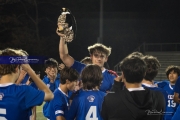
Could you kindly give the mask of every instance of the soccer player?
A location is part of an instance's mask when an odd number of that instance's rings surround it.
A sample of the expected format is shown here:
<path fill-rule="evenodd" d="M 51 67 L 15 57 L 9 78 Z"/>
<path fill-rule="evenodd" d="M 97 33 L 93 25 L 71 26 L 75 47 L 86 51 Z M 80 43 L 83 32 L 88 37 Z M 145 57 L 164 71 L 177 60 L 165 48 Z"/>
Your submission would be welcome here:
<path fill-rule="evenodd" d="M 180 98 L 179 99 L 180 95 L 179 97 L 180 93 L 180 76 L 179 76 L 175 84 L 174 91 L 174 99 L 173 97 L 174 101 L 175 102 L 177 103 L 180 104 Z M 177 109 L 173 116 L 171 120 L 178 120 L 180 117 L 180 105 L 177 107 Z"/>
<path fill-rule="evenodd" d="M 30 64 L 15 64 L 11 63 L 3 64 L 0 63 L 0 119 L 3 120 L 30 120 L 31 115 L 30 117 L 31 108 L 34 106 L 42 104 L 43 101 L 48 101 L 52 99 L 54 97 L 52 93 L 48 88 L 42 81 L 35 73 L 29 65 Z M 22 69 L 26 71 L 27 73 L 33 80 L 39 89 L 40 90 L 37 90 L 30 86 L 24 85 L 16 85 L 15 83 L 17 80 Z M 12 49 L 8 48 L 3 50 L 2 50 L 0 54 L 1 59 L 3 59 L 3 57 L 13 57 L 22 56 L 22 55 L 19 51 Z"/>
<path fill-rule="evenodd" d="M 55 90 L 56 89 L 59 87 L 60 81 L 60 74 L 58 73 L 58 69 L 61 70 L 65 67 L 63 65 L 65 64 L 59 64 L 58 66 L 58 62 L 54 59 L 52 58 L 48 58 L 50 59 L 45 60 L 45 71 L 46 75 L 44 76 L 43 81 L 49 88 L 53 93 Z M 49 101 L 47 102 L 43 105 L 43 113 L 45 117 L 49 118 L 50 114 L 48 108 L 49 110 Z"/>
<path fill-rule="evenodd" d="M 146 71 L 146 64 L 142 58 L 138 56 L 131 56 L 124 58 L 120 64 L 120 67 L 122 71 L 122 75 L 121 78 L 124 82 L 126 87 L 123 88 L 125 89 L 120 89 L 115 92 L 108 93 L 104 98 L 103 104 L 102 105 L 102 109 L 101 113 L 103 120 L 161 120 L 163 116 L 162 116 L 161 112 L 164 112 L 165 106 L 165 101 L 163 95 L 160 91 L 154 91 L 147 88 L 142 87 L 141 83 L 145 75 Z"/>
<path fill-rule="evenodd" d="M 174 96 L 174 90 L 175 84 L 177 80 L 179 75 L 180 75 L 180 68 L 177 66 L 171 65 L 167 67 L 166 70 L 166 75 L 169 81 L 169 83 L 167 82 L 161 82 L 157 83 L 158 87 L 160 87 L 165 90 L 168 94 L 168 102 L 166 106 L 166 110 L 165 113 L 166 111 L 164 118 L 164 120 L 171 120 L 171 119 L 175 112 L 179 104 L 174 102 L 173 98 Z"/>
<path fill-rule="evenodd" d="M 92 62 L 92 64 L 96 64 L 97 65 L 101 68 L 103 75 L 103 79 L 102 83 L 100 87 L 100 91 L 106 92 L 110 90 L 114 82 L 115 75 L 112 74 L 108 72 L 108 70 L 104 68 L 104 63 L 107 62 L 108 58 L 111 53 L 111 48 L 99 43 L 97 43 L 93 45 L 88 47 L 88 49 Z M 82 70 L 86 65 L 80 62 L 73 60 L 75 59 L 68 54 L 68 48 L 65 39 L 63 38 L 63 34 L 61 34 L 58 32 L 56 33 L 60 36 L 59 51 L 60 57 L 63 62 L 67 67 L 71 67 L 75 69 L 76 69 L 80 74 Z"/>
<path fill-rule="evenodd" d="M 68 116 L 68 120 L 75 120 L 73 119 L 80 120 L 102 120 L 100 113 L 103 100 L 103 99 L 106 93 L 99 91 L 99 89 L 102 79 L 103 79 L 102 72 L 99 66 L 97 65 L 87 65 L 83 70 L 81 74 L 81 78 L 83 85 L 82 91 L 74 98 L 69 111 Z"/>
<path fill-rule="evenodd" d="M 92 61 L 90 57 L 85 57 L 79 62 L 83 63 L 87 65 L 88 64 L 92 64 Z"/>
<path fill-rule="evenodd" d="M 60 71 L 61 76 L 60 77 L 60 82 L 59 86 L 54 92 L 54 99 L 50 101 L 50 106 L 49 110 L 50 114 L 50 120 L 66 120 L 67 118 L 68 111 L 69 107 L 69 97 L 68 93 L 69 91 L 73 91 L 74 90 L 77 83 L 78 77 L 79 77 L 79 73 L 74 69 L 73 68 L 69 68 L 65 67 L 64 69 Z"/>
<path fill-rule="evenodd" d="M 159 68 L 160 68 L 160 64 L 157 58 L 153 56 L 149 55 L 145 55 L 145 56 L 141 58 L 146 62 L 147 68 L 146 73 L 142 82 L 142 86 L 145 87 L 149 88 L 149 89 L 162 92 L 164 96 L 166 103 L 168 102 L 168 95 L 166 91 L 161 88 L 156 86 L 153 81 L 156 76 L 157 76 Z"/>
<path fill-rule="evenodd" d="M 50 58 L 46 60 L 45 61 L 45 70 L 46 76 L 44 76 L 43 81 L 49 88 L 53 93 L 55 89 L 58 88 L 60 81 L 59 82 L 58 67 L 58 63 L 55 59 L 51 58 Z"/>

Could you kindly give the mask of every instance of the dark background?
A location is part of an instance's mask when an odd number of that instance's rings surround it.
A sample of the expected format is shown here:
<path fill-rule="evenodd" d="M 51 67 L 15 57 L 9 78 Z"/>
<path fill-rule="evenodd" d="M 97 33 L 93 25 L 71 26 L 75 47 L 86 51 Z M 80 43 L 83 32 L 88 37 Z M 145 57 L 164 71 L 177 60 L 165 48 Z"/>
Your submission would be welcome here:
<path fill-rule="evenodd" d="M 27 51 L 31 55 L 45 56 L 54 58 L 61 62 L 58 51 L 59 39 L 55 32 L 57 27 L 57 19 L 60 14 L 60 9 L 63 7 L 68 7 L 75 16 L 77 24 L 77 38 L 69 44 L 69 54 L 77 60 L 80 60 L 86 56 L 89 56 L 87 47 L 97 42 L 99 37 L 100 17 L 100 0 L 0 0 L 0 49 L 3 49 L 7 47 L 17 48 L 21 48 Z M 103 44 L 112 47 L 112 53 L 109 58 L 108 63 L 111 69 L 122 59 L 128 54 L 135 50 L 139 46 L 144 43 L 178 43 L 180 36 L 180 27 L 179 23 L 180 19 L 180 2 L 172 0 L 103 0 Z M 40 69 L 43 65 L 31 65 L 36 69 Z"/>

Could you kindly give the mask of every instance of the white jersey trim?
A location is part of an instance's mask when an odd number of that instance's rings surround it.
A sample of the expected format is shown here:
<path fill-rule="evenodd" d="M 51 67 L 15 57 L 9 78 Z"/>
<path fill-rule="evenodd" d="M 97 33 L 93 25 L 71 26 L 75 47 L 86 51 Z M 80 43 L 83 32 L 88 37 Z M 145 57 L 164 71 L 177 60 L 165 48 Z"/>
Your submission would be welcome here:
<path fill-rule="evenodd" d="M 104 68 L 105 69 L 101 72 L 103 73 L 107 70 Z"/>
<path fill-rule="evenodd" d="M 173 90 L 173 86 L 172 88 L 171 84 L 169 84 L 169 88 L 172 90 Z"/>
<path fill-rule="evenodd" d="M 142 87 L 137 87 L 139 88 L 128 88 L 128 91 L 131 91 L 129 92 L 133 91 L 137 91 L 146 90 Z"/>
<path fill-rule="evenodd" d="M 62 93 L 68 97 L 68 95 L 62 91 L 60 87 L 57 88 L 62 92 Z"/>
<path fill-rule="evenodd" d="M 6 87 L 11 85 L 15 83 L 6 83 L 4 84 L 0 84 L 0 87 Z"/>
<path fill-rule="evenodd" d="M 141 83 L 144 85 L 148 87 L 152 87 L 150 88 L 154 87 L 158 87 L 154 84 L 153 84 Z"/>
<path fill-rule="evenodd" d="M 64 111 L 60 110 L 56 110 L 58 111 L 55 111 L 55 115 L 61 113 L 59 114 L 64 114 Z"/>

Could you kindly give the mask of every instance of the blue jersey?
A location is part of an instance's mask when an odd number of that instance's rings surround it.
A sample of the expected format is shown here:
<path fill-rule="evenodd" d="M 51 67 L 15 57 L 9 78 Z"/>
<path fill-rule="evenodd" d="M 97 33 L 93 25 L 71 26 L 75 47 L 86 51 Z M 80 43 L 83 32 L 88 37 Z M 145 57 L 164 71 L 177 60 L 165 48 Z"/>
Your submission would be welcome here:
<path fill-rule="evenodd" d="M 150 89 L 156 91 L 160 91 L 164 96 L 166 103 L 167 106 L 168 99 L 168 95 L 166 91 L 161 88 L 154 85 L 150 85 L 142 83 L 142 86 Z"/>
<path fill-rule="evenodd" d="M 177 80 L 174 88 L 174 92 L 178 93 L 180 98 L 180 75 Z"/>
<path fill-rule="evenodd" d="M 44 100 L 45 93 L 42 91 L 37 90 L 29 86 L 25 85 L 5 84 L 0 84 L 0 120 L 30 120 L 30 118 L 31 108 L 34 106 L 41 105 Z"/>
<path fill-rule="evenodd" d="M 21 82 L 20 84 L 26 84 L 27 80 L 28 81 L 30 77 L 27 73 L 24 78 Z"/>
<path fill-rule="evenodd" d="M 106 93 L 105 93 L 101 91 L 85 91 L 83 90 L 74 98 L 72 103 L 68 114 L 68 119 L 66 120 L 75 120 L 73 119 L 80 120 L 102 120 L 102 118 L 100 114 L 101 109 L 103 100 Z"/>
<path fill-rule="evenodd" d="M 38 88 L 34 82 L 33 82 L 29 85 L 32 87 L 36 89 L 38 89 Z"/>
<path fill-rule="evenodd" d="M 111 74 L 105 69 L 106 70 L 102 71 L 103 75 L 103 78 L 102 83 L 99 89 L 101 91 L 105 92 L 110 91 L 114 82 L 115 75 Z M 86 65 L 77 61 L 74 61 L 74 63 L 72 67 L 72 68 L 76 69 L 80 74 L 82 70 Z"/>
<path fill-rule="evenodd" d="M 159 85 L 157 86 L 161 86 L 161 88 L 165 90 L 167 92 L 168 96 L 168 101 L 166 107 L 166 112 L 164 118 L 164 120 L 171 120 L 171 119 L 175 112 L 178 106 L 178 104 L 174 102 L 173 98 L 174 96 L 174 90 L 173 90 L 175 86 L 176 85 L 172 85 L 169 83 L 165 82 L 156 83 Z"/>
<path fill-rule="evenodd" d="M 67 117 L 69 106 L 69 97 L 59 88 L 57 88 L 54 92 L 54 99 L 50 101 L 50 110 L 49 108 L 50 112 L 50 120 L 56 120 L 56 116 L 63 116 L 66 120 L 67 118 Z"/>
<path fill-rule="evenodd" d="M 57 76 L 54 82 L 55 83 L 51 83 L 49 78 L 46 76 L 44 76 L 43 81 L 49 88 L 53 93 L 55 89 L 59 87 L 60 81 L 60 74 L 57 74 Z"/>
<path fill-rule="evenodd" d="M 175 92 L 179 94 L 179 98 L 180 96 L 180 76 L 179 76 L 175 84 L 174 91 Z M 172 120 L 179 120 L 180 116 L 180 105 L 179 105 L 175 113 L 174 112 L 174 117 L 173 115 Z"/>
<path fill-rule="evenodd" d="M 171 120 L 179 120 L 180 118 L 180 105 L 178 105 L 177 109 L 173 116 Z"/>

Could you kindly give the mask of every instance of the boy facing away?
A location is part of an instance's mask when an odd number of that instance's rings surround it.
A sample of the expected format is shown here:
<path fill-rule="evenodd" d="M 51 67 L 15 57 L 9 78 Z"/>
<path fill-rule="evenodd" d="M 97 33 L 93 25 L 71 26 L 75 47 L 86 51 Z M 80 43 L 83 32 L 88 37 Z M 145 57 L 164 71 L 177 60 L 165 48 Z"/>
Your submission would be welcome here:
<path fill-rule="evenodd" d="M 103 100 L 106 93 L 99 91 L 99 88 L 103 78 L 101 70 L 99 66 L 97 65 L 88 64 L 83 70 L 81 74 L 81 79 L 83 84 L 83 88 L 82 89 L 76 97 L 74 98 L 69 111 L 68 116 L 68 120 L 75 120 L 73 119 L 80 120 L 102 120 L 101 114 L 100 113 Z"/>
<path fill-rule="evenodd" d="M 0 62 L 0 109 L 0 119 L 3 120 L 30 120 L 31 118 L 30 114 L 31 112 L 31 108 L 34 106 L 41 105 L 43 101 L 50 101 L 54 96 L 50 90 L 48 88 L 42 81 L 35 73 L 29 64 L 16 64 L 11 63 L 7 64 L 2 64 Z M 40 90 L 35 89 L 32 87 L 25 85 L 16 85 L 15 83 L 18 79 L 20 73 L 22 69 L 25 70 L 32 79 L 39 89 Z M 8 48 L 3 50 L 0 52 L 0 56 L 3 60 L 3 57 L 21 57 L 22 53 L 17 50 L 16 50 Z"/>
<path fill-rule="evenodd" d="M 121 79 L 122 79 L 125 85 L 124 89 L 119 89 L 114 92 L 108 93 L 105 97 L 102 105 L 102 109 L 101 114 L 103 118 L 103 120 L 162 120 L 163 116 L 161 113 L 164 112 L 165 106 L 165 100 L 163 94 L 159 91 L 155 91 L 151 90 L 148 88 L 144 88 L 141 83 L 145 75 L 147 66 L 145 62 L 141 57 L 137 56 L 131 56 L 124 58 L 120 64 L 120 67 L 122 71 Z"/>

